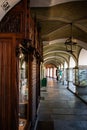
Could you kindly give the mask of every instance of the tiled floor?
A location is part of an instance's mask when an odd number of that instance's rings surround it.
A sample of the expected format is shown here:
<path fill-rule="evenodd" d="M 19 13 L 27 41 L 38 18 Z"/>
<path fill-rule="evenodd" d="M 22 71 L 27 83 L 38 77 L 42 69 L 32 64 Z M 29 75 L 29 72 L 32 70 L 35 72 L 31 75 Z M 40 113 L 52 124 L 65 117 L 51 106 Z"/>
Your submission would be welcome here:
<path fill-rule="evenodd" d="M 51 79 L 48 79 L 47 82 L 47 87 L 41 91 L 41 96 L 40 107 L 39 107 L 37 127 L 36 126 L 35 130 L 87 130 L 87 105 L 80 100 L 79 98 L 75 97 L 75 95 L 66 89 L 66 87 L 60 84 L 55 80 Z"/>

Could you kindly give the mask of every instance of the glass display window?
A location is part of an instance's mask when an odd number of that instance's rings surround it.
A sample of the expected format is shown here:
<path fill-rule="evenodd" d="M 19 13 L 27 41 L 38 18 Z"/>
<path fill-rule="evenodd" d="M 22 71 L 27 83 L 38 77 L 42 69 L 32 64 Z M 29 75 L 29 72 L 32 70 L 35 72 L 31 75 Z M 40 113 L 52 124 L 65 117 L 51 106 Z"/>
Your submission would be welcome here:
<path fill-rule="evenodd" d="M 24 130 L 26 126 L 27 122 L 27 118 L 28 106 L 28 99 L 29 95 L 28 90 L 29 92 L 28 87 L 28 64 L 26 59 L 27 59 L 25 54 L 21 53 L 20 52 L 19 59 L 19 130 Z"/>
<path fill-rule="evenodd" d="M 79 69 L 79 86 L 87 86 L 87 69 Z"/>
<path fill-rule="evenodd" d="M 78 85 L 79 83 L 79 71 L 78 67 L 74 67 L 76 68 L 73 68 L 73 84 Z"/>
<path fill-rule="evenodd" d="M 87 86 L 87 67 L 83 66 L 84 67 L 74 68 L 73 71 L 73 83 L 78 86 L 82 86 L 81 87 L 83 86 Z"/>

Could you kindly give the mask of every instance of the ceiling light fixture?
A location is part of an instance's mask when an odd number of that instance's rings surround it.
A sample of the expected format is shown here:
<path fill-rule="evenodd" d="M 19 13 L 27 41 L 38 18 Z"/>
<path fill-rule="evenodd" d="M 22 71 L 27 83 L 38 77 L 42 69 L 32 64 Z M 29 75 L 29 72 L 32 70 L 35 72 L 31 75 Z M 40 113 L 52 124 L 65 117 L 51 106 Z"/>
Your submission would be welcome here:
<path fill-rule="evenodd" d="M 77 44 L 75 40 L 73 39 L 72 30 L 72 23 L 70 23 L 71 27 L 71 36 L 65 41 L 66 51 L 72 54 L 74 50 L 73 49 L 76 45 Z"/>

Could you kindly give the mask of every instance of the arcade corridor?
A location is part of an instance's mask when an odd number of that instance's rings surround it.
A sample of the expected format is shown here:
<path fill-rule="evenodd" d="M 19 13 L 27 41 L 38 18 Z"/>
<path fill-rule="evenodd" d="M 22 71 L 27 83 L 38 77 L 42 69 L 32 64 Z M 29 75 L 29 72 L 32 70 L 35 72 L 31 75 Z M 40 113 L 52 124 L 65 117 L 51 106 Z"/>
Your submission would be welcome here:
<path fill-rule="evenodd" d="M 84 103 L 82 101 L 69 91 L 67 90 L 66 86 L 64 86 L 57 82 L 55 79 L 50 78 L 48 79 L 47 80 L 47 87 L 41 89 L 41 96 L 40 105 L 38 113 L 37 128 L 34 129 L 37 130 L 86 130 L 87 128 L 87 105 Z"/>
<path fill-rule="evenodd" d="M 70 90 L 78 96 L 85 99 L 87 103 L 87 0 L 0 0 L 0 130 L 31 130 L 33 126 L 33 130 L 87 130 L 87 105 L 81 100 L 68 90 Z M 43 88 L 43 82 L 46 77 L 51 77 L 47 81 L 47 86 Z M 61 83 L 57 82 L 56 78 L 63 83 L 67 84 L 67 86 L 63 86 Z"/>

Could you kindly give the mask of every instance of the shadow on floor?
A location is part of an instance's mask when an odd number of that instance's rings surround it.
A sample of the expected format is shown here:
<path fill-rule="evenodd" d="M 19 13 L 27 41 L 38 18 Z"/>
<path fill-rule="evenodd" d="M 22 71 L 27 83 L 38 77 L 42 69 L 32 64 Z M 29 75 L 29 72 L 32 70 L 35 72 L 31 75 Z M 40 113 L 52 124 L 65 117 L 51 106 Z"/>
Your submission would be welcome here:
<path fill-rule="evenodd" d="M 51 121 L 39 121 L 37 125 L 37 126 L 36 130 L 54 130 L 54 123 Z"/>

